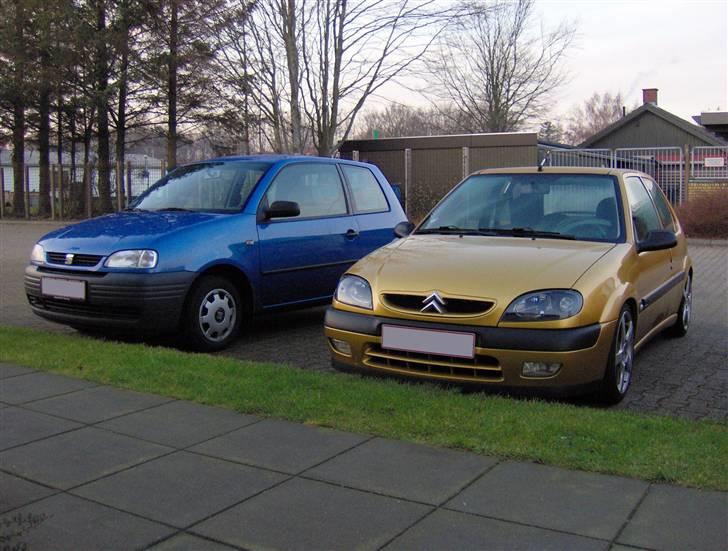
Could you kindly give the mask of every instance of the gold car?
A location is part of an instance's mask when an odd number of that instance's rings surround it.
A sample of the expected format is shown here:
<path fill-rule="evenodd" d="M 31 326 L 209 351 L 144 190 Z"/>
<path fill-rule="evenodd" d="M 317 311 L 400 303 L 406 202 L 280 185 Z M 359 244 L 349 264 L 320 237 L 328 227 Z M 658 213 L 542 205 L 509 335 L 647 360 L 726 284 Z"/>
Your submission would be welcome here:
<path fill-rule="evenodd" d="M 631 383 L 635 351 L 664 329 L 674 336 L 684 336 L 690 324 L 692 268 L 684 234 L 675 213 L 651 176 L 624 170 L 546 167 L 479 171 L 458 184 L 416 228 L 405 222 L 394 231 L 401 237 L 359 261 L 342 276 L 324 323 L 335 367 L 436 380 L 514 388 L 527 387 L 572 393 L 596 390 L 605 402 L 616 403 L 625 396 Z"/>

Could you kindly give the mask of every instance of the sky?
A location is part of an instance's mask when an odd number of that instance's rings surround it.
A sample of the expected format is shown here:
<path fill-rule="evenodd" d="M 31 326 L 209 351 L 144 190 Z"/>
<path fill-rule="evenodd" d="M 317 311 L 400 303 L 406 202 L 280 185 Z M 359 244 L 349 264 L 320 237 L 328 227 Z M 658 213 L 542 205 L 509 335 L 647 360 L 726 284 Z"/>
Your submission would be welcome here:
<path fill-rule="evenodd" d="M 693 123 L 692 116 L 705 111 L 728 110 L 728 0 L 536 0 L 533 24 L 549 29 L 564 21 L 572 22 L 577 28 L 576 38 L 564 62 L 569 75 L 567 82 L 554 93 L 550 114 L 543 118 L 565 123 L 564 116 L 576 105 L 582 103 L 595 92 L 622 92 L 627 108 L 642 105 L 642 88 L 659 88 L 657 105 Z M 380 107 L 391 101 L 413 105 L 426 105 L 427 101 L 394 86 L 385 89 L 375 103 Z"/>

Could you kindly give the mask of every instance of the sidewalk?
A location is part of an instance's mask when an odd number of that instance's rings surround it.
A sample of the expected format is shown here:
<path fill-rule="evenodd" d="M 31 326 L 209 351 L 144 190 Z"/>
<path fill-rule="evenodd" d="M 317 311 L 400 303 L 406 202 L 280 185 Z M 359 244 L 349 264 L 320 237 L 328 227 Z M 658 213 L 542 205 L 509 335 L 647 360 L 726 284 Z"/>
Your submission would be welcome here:
<path fill-rule="evenodd" d="M 12 365 L 0 364 L 0 545 L 27 543 L 30 549 L 320 549 L 626 549 L 630 548 L 719 550 L 728 548 L 728 493 L 697 490 L 481 456 L 258 417 L 167 398 L 121 390 Z M 7 542 L 4 537 L 21 529 L 25 532 Z"/>

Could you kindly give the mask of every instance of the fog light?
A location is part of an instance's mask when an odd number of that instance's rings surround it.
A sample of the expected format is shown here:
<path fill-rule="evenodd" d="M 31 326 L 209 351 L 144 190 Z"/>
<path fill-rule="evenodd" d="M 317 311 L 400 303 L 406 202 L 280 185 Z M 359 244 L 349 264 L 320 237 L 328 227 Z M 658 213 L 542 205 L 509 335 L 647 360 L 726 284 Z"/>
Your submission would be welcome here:
<path fill-rule="evenodd" d="M 531 362 L 524 362 L 522 368 L 522 375 L 528 377 L 548 377 L 556 374 L 560 369 L 562 365 L 561 363 Z"/>
<path fill-rule="evenodd" d="M 349 343 L 345 341 L 337 339 L 329 338 L 330 342 L 333 348 L 338 352 L 345 355 L 350 356 L 351 354 L 351 347 Z"/>

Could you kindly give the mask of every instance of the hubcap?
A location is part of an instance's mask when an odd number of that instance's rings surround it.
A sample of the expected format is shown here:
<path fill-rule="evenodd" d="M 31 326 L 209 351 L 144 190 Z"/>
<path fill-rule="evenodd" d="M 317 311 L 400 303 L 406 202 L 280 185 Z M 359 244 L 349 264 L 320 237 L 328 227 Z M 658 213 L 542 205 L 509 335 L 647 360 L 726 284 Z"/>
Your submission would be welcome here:
<path fill-rule="evenodd" d="M 683 327 L 686 331 L 689 326 L 691 316 L 692 302 L 692 295 L 691 284 L 692 282 L 691 277 L 688 277 L 683 292 L 683 302 L 682 321 Z"/>
<path fill-rule="evenodd" d="M 620 318 L 617 330 L 617 337 L 615 345 L 615 356 L 616 382 L 617 388 L 620 394 L 624 394 L 630 386 L 634 352 L 634 325 L 631 313 L 625 309 Z"/>
<path fill-rule="evenodd" d="M 199 322 L 202 332 L 207 339 L 213 342 L 219 342 L 226 338 L 235 326 L 236 318 L 236 307 L 234 299 L 230 293 L 223 289 L 214 289 L 209 292 L 201 303 L 199 313 Z"/>

